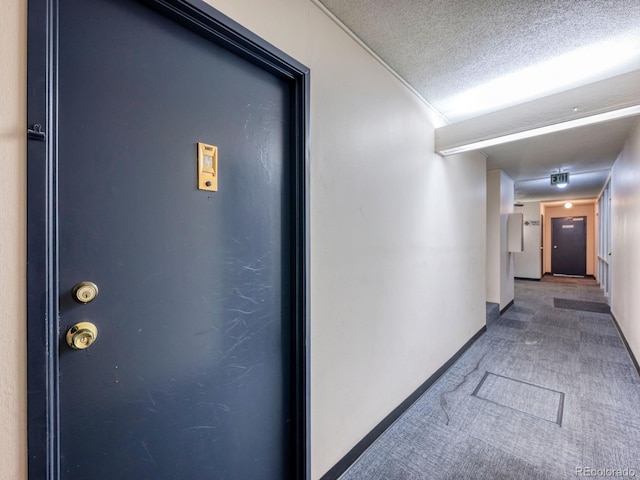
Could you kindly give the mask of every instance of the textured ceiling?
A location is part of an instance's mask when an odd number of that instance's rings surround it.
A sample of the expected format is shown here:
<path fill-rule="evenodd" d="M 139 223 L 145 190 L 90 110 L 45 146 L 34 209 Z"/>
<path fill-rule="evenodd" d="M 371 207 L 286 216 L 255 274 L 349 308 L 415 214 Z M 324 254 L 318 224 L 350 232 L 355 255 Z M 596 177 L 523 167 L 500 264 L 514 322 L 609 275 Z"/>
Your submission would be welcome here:
<path fill-rule="evenodd" d="M 481 0 L 404 0 L 393 2 L 386 0 L 318 0 L 451 122 L 462 120 L 466 115 L 449 112 L 448 103 L 456 95 L 496 79 L 581 48 L 614 40 L 614 45 L 626 39 L 640 39 L 640 0 Z M 630 62 L 573 82 L 572 87 L 640 68 L 640 52 Z"/>
<path fill-rule="evenodd" d="M 445 118 L 452 124 L 490 112 L 500 112 L 507 107 L 640 69 L 640 0 L 403 0 L 392 2 L 385 0 L 312 0 L 324 7 L 396 72 Z M 599 194 L 636 118 L 628 118 L 484 149 L 488 170 L 501 169 L 516 181 L 516 198 L 520 201 L 594 197 Z M 521 94 L 521 100 L 491 101 L 480 110 L 460 111 L 453 101 L 461 95 L 500 79 L 508 79 L 518 72 L 594 47 L 604 45 L 605 57 L 588 56 L 569 68 L 556 68 L 548 77 L 556 81 L 557 86 L 539 92 L 535 83 L 527 85 L 526 78 L 506 83 L 503 88 Z M 567 189 L 560 191 L 549 186 L 549 173 L 561 167 L 571 173 L 572 181 Z M 531 115 L 542 117 L 551 113 L 540 110 Z M 580 72 L 592 67 L 599 67 L 585 75 Z M 623 60 L 615 61 L 622 51 L 627 55 Z M 570 98 L 578 104 L 581 98 Z"/>

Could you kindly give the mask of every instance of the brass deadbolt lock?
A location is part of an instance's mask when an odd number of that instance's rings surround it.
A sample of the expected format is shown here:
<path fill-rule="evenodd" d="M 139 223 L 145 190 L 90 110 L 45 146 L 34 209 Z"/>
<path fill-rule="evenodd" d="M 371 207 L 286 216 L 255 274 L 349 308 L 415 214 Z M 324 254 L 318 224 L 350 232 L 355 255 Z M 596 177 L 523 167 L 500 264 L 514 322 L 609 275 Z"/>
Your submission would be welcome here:
<path fill-rule="evenodd" d="M 79 322 L 71 327 L 66 334 L 66 341 L 69 346 L 74 349 L 85 349 L 92 345 L 95 341 L 97 339 L 98 333 L 97 327 L 91 322 Z"/>
<path fill-rule="evenodd" d="M 97 296 L 99 291 L 98 287 L 94 282 L 84 281 L 77 284 L 73 287 L 73 296 L 75 300 L 81 303 L 85 304 L 90 302 L 94 300 Z"/>

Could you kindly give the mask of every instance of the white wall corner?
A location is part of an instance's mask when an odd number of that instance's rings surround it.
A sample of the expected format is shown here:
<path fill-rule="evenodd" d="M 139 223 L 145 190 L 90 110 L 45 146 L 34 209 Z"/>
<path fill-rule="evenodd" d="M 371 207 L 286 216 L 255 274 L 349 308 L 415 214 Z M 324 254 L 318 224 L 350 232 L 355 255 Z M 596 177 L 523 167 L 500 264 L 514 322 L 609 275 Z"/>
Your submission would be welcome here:
<path fill-rule="evenodd" d="M 522 213 L 515 212 L 509 214 L 507 223 L 508 231 L 507 240 L 508 246 L 507 248 L 509 253 L 521 253 L 524 249 L 523 230 L 524 222 Z"/>
<path fill-rule="evenodd" d="M 526 202 L 520 207 L 515 207 L 515 212 L 519 212 L 523 214 L 523 252 L 514 254 L 514 262 L 515 278 L 541 279 L 542 267 L 542 245 L 541 234 L 542 230 L 541 221 L 541 202 Z"/>

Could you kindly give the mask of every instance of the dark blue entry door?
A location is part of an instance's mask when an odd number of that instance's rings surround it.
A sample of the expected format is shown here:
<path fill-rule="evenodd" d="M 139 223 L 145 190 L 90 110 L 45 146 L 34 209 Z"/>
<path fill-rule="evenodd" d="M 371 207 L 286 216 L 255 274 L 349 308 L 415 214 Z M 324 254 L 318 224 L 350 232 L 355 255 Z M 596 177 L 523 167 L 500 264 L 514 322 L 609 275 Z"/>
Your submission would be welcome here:
<path fill-rule="evenodd" d="M 586 275 L 586 227 L 587 217 L 583 216 L 577 217 L 552 218 L 552 252 L 551 257 L 552 263 L 552 274 L 558 274 L 584 276 Z"/>
<path fill-rule="evenodd" d="M 60 464 L 63 479 L 282 479 L 291 477 L 294 463 L 293 296 L 295 286 L 292 221 L 292 170 L 290 165 L 291 95 L 289 84 L 139 3 L 121 0 L 67 0 L 59 2 L 58 233 L 60 303 Z M 218 192 L 197 189 L 197 142 L 218 146 Z M 73 350 L 66 344 L 66 331 L 78 322 L 91 322 L 98 328 L 98 339 L 86 350 Z M 93 302 L 82 304 L 73 299 L 72 288 L 82 280 L 95 283 L 100 291 Z"/>

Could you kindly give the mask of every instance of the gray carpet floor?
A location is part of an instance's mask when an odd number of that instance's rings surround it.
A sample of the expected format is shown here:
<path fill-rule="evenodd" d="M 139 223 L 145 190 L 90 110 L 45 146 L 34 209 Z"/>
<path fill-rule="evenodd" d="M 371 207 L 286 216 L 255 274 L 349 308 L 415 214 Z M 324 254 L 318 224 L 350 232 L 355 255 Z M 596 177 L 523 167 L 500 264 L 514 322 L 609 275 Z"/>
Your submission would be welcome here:
<path fill-rule="evenodd" d="M 499 318 L 489 323 L 487 330 L 436 383 L 409 408 L 342 476 L 341 480 L 504 479 L 567 479 L 584 477 L 640 476 L 640 379 L 609 314 L 554 307 L 554 298 L 601 303 L 605 301 L 599 287 L 536 282 L 516 281 L 515 304 Z"/>

